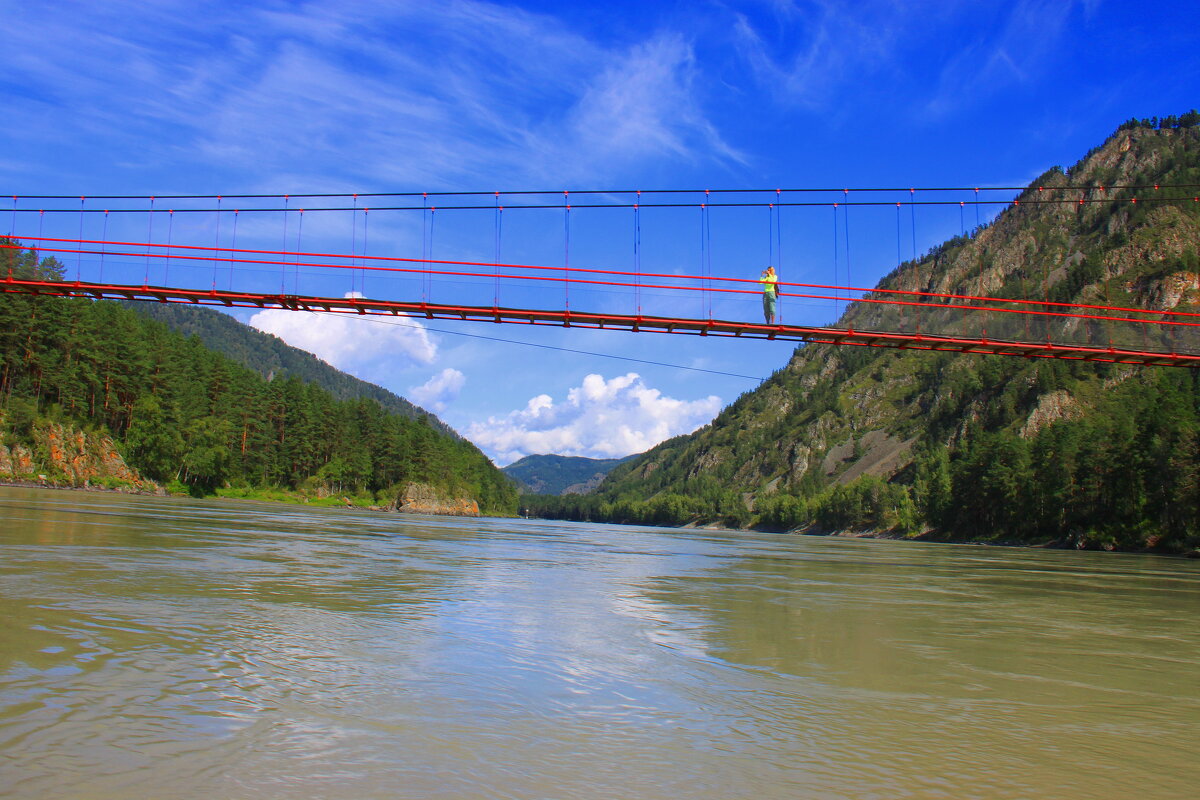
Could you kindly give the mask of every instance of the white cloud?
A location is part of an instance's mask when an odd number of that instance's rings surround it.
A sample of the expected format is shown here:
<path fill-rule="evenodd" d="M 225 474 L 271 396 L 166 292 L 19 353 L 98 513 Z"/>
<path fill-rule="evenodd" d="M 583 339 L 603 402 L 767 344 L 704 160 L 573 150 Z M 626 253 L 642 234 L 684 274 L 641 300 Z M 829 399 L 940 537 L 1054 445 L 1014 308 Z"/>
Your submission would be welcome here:
<path fill-rule="evenodd" d="M 546 393 L 531 398 L 525 406 L 502 417 L 489 417 L 485 423 L 473 423 L 466 432 L 467 437 L 493 456 L 497 463 L 506 464 L 526 455 L 546 453 L 603 458 L 620 457 L 644 451 L 670 437 L 690 432 L 711 420 L 721 408 L 721 399 L 715 396 L 689 401 L 665 397 L 659 390 L 648 387 L 636 372 L 607 380 L 599 374 L 588 374 L 580 386 L 569 390 L 565 402 L 557 403 Z"/>
<path fill-rule="evenodd" d="M 431 364 L 437 355 L 437 346 L 418 320 L 406 320 L 404 324 L 374 324 L 355 315 L 343 314 L 306 313 L 280 309 L 266 309 L 250 317 L 249 324 L 259 330 L 279 337 L 289 344 L 312 353 L 335 367 L 354 373 L 369 371 L 371 367 L 385 362 L 395 368 Z"/>
<path fill-rule="evenodd" d="M 466 380 L 464 374 L 457 369 L 445 368 L 421 386 L 410 388 L 409 397 L 420 406 L 440 413 L 444 411 L 449 403 L 455 399 L 465 384 Z"/>

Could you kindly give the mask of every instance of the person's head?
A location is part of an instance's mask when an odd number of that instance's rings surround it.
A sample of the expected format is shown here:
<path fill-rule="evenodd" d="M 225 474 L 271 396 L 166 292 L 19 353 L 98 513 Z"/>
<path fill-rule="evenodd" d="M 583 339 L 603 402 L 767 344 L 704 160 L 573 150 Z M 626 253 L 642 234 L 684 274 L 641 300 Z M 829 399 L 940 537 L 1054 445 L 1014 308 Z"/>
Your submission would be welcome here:
<path fill-rule="evenodd" d="M 764 274 L 774 274 L 774 267 L 769 265 L 766 269 L 765 268 Z"/>

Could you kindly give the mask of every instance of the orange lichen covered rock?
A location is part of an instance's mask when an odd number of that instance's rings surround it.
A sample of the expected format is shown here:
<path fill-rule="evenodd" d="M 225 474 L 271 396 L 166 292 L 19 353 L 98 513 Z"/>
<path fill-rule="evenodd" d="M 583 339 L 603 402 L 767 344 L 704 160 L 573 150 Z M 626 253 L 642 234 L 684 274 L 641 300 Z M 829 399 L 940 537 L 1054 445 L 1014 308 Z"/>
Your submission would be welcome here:
<path fill-rule="evenodd" d="M 10 446 L 0 445 L 0 480 L 35 480 L 40 483 L 76 487 L 85 487 L 95 484 L 120 487 L 137 491 L 154 491 L 158 489 L 157 484 L 143 477 L 125 462 L 112 438 L 106 435 L 86 432 L 54 422 L 34 424 L 32 448 L 19 443 Z"/>
<path fill-rule="evenodd" d="M 403 513 L 412 513 L 459 516 L 479 517 L 478 503 L 473 499 L 466 497 L 446 497 L 435 488 L 426 484 L 409 483 L 397 499 L 394 510 Z"/>

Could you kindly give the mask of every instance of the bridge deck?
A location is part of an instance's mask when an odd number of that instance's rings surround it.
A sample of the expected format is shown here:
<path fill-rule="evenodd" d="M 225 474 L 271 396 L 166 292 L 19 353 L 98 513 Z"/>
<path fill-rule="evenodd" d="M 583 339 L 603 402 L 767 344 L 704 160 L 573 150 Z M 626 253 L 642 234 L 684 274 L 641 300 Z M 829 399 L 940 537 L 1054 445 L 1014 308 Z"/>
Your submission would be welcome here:
<path fill-rule="evenodd" d="M 8 293 L 99 299 L 121 299 L 246 308 L 275 308 L 303 311 L 422 317 L 432 319 L 557 326 L 865 346 L 875 347 L 1076 360 L 1149 366 L 1200 366 L 1200 354 L 1145 351 L 1034 341 L 1003 340 L 909 332 L 867 331 L 840 328 L 766 324 L 714 319 L 669 318 L 639 315 L 604 314 L 567 310 L 546 310 L 468 306 L 359 298 L 343 298 L 124 285 L 77 282 L 52 282 L 0 278 L 0 289 Z"/>

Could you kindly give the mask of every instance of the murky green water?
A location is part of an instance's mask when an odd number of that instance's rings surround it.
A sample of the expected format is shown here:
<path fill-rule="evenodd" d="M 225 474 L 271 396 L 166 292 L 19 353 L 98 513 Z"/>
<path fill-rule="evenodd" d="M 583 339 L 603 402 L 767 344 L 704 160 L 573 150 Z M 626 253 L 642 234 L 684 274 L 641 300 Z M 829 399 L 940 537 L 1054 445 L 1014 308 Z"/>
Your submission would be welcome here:
<path fill-rule="evenodd" d="M 477 521 L 0 488 L 0 796 L 21 798 L 968 798 L 1195 797 L 1200 703 L 1200 563 L 1150 557 L 499 520 Z"/>

